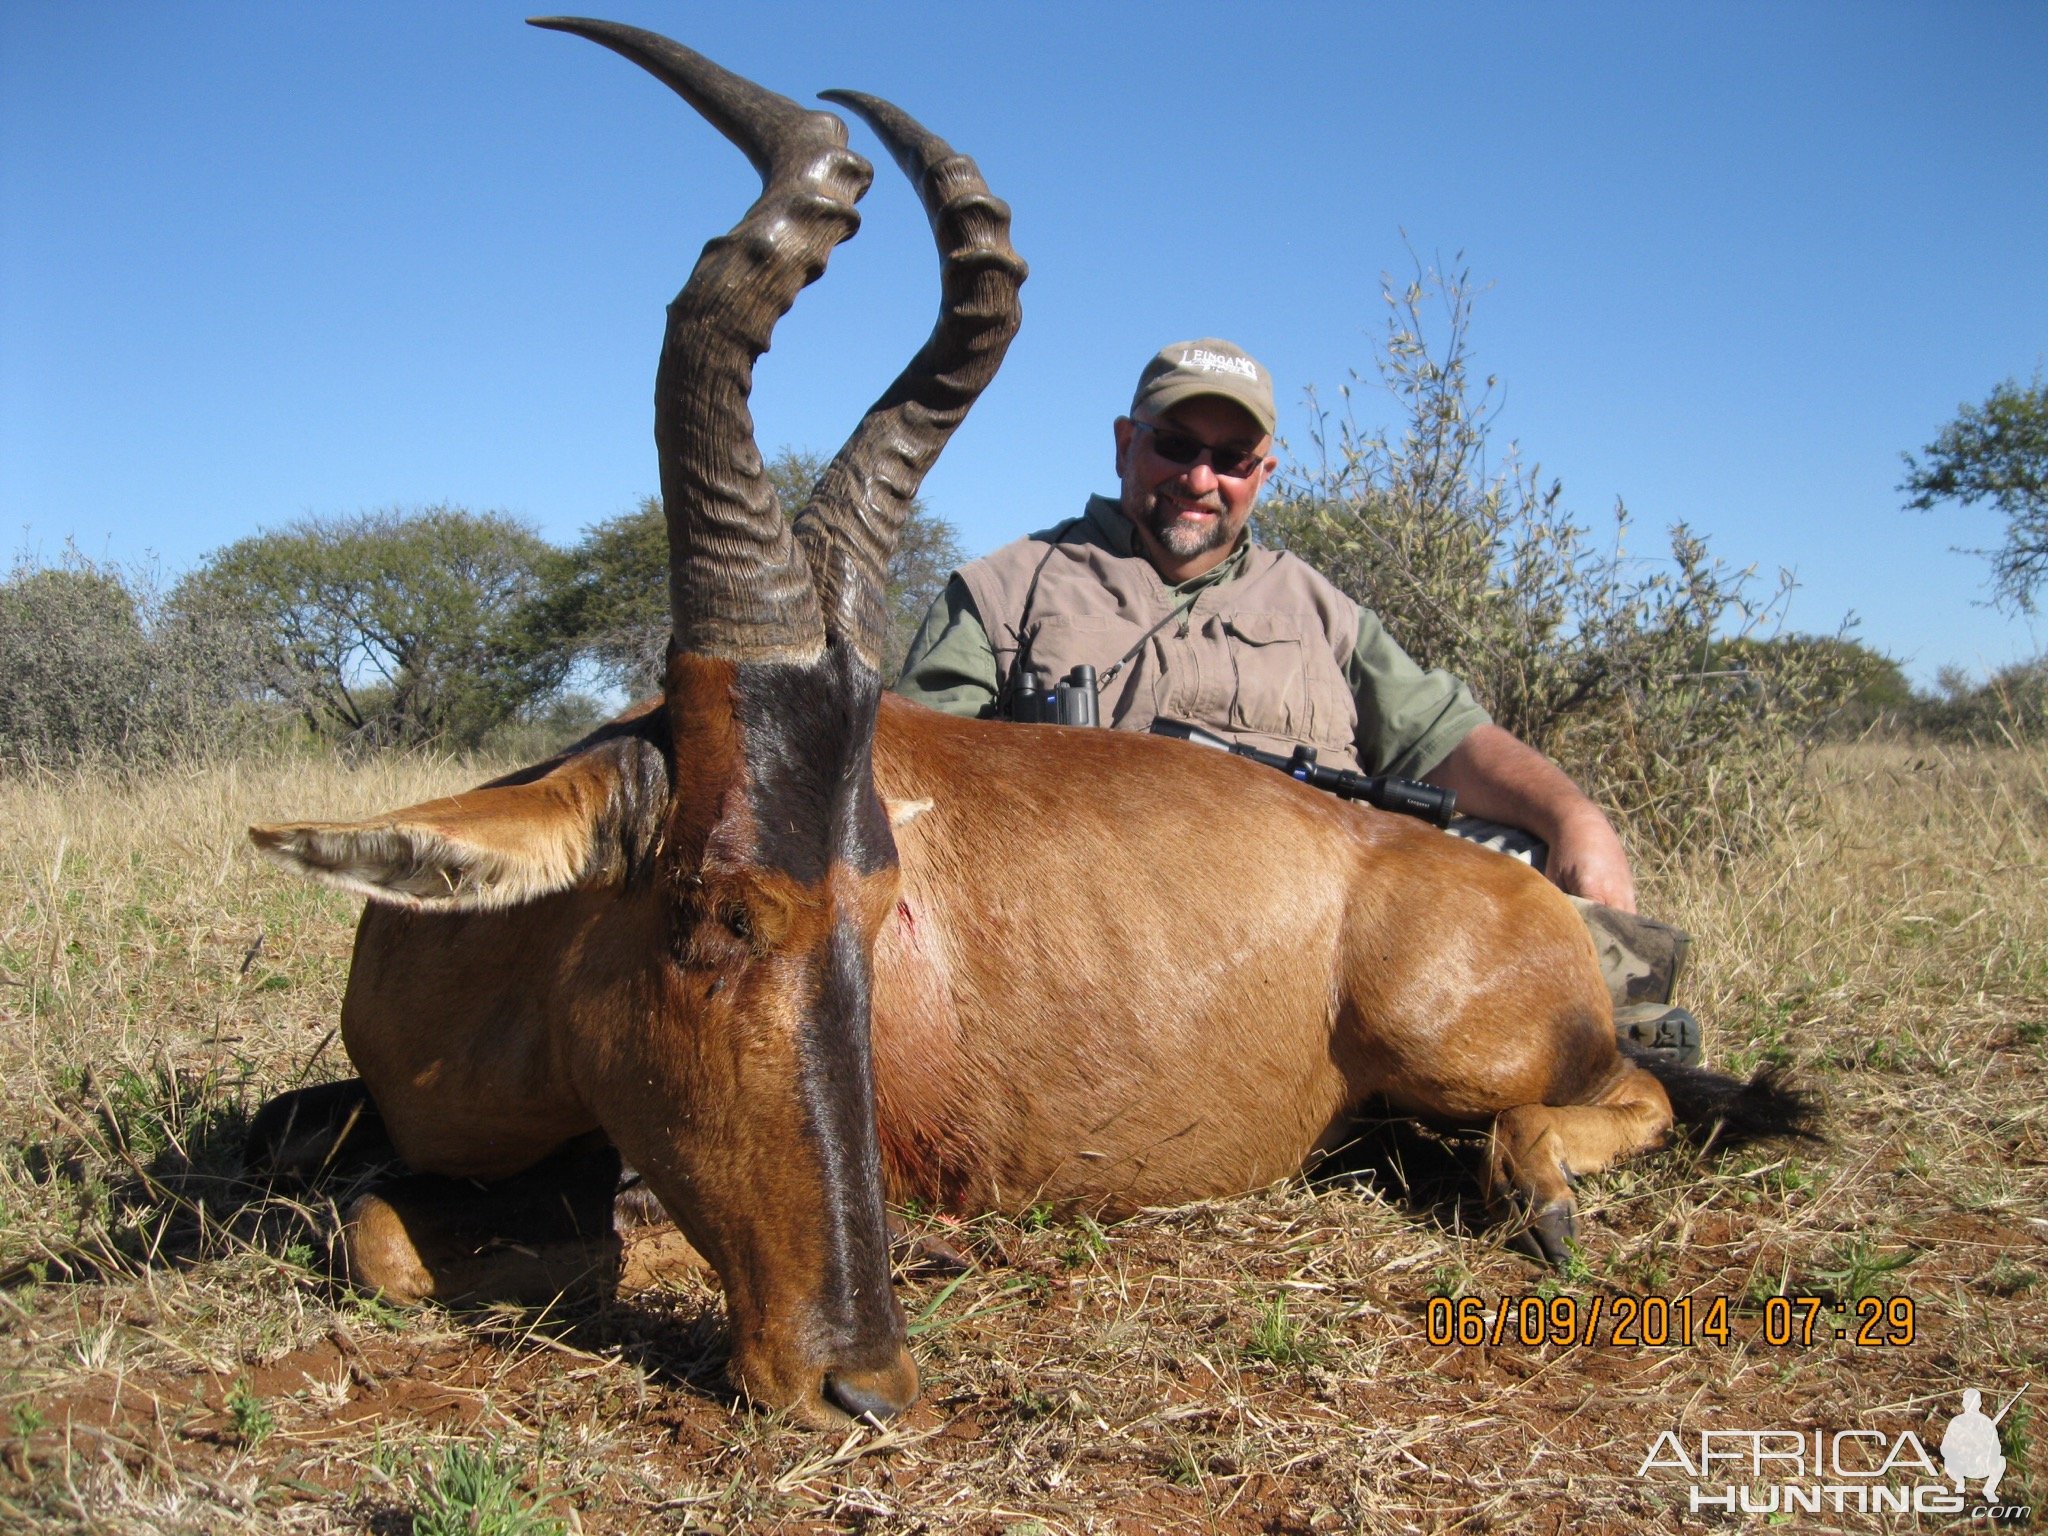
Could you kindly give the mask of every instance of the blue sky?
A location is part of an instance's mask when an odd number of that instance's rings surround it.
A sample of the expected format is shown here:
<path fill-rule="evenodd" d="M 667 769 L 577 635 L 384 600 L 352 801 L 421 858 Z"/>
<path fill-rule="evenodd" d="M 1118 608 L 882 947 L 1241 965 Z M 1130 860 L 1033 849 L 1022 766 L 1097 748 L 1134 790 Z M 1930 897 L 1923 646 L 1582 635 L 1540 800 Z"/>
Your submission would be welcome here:
<path fill-rule="evenodd" d="M 1985 609 L 1984 562 L 1950 548 L 1997 542 L 1994 513 L 1900 511 L 1898 453 L 1924 445 L 1959 404 L 2048 360 L 2048 4 L 1922 5 L 777 5 L 613 0 L 602 13 L 668 33 L 792 96 L 845 85 L 892 97 L 980 161 L 1032 266 L 1024 328 L 1001 375 L 927 482 L 926 497 L 976 552 L 1063 517 L 1112 480 L 1109 427 L 1147 354 L 1190 334 L 1232 336 L 1273 369 L 1287 435 L 1305 443 L 1304 386 L 1330 395 L 1374 354 L 1381 273 L 1457 251 L 1481 281 L 1476 359 L 1506 390 L 1500 425 L 1591 520 L 1624 498 L 1646 556 L 1683 519 L 1729 561 L 1797 572 L 1794 627 L 1830 631 L 1848 614 L 1923 681 L 1945 662 L 1979 670 L 2041 651 L 2048 630 Z M 562 543 L 655 488 L 649 397 L 663 309 L 705 239 L 729 226 L 755 191 L 746 162 L 655 81 L 588 42 L 526 27 L 513 5 L 11 4 L 0 6 L 0 517 L 13 547 L 188 566 L 219 544 L 302 515 L 442 502 L 514 512 Z M 857 237 L 781 326 L 754 393 L 761 443 L 831 450 L 930 328 L 937 292 L 929 237 L 904 183 L 884 165 Z"/>

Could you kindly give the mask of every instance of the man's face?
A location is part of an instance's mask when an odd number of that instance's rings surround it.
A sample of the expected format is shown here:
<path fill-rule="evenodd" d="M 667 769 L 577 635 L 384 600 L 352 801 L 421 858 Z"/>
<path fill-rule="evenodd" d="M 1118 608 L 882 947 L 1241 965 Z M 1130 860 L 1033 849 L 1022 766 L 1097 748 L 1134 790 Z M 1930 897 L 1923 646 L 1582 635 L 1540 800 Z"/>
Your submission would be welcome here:
<path fill-rule="evenodd" d="M 1123 510 L 1133 525 L 1139 544 L 1165 581 L 1179 585 L 1221 564 L 1234 548 L 1265 479 L 1278 463 L 1269 453 L 1271 439 L 1248 413 L 1229 399 L 1198 395 L 1156 418 L 1118 418 L 1115 424 L 1117 467 L 1121 478 Z M 1244 469 L 1242 474 L 1222 473 L 1222 469 Z"/>

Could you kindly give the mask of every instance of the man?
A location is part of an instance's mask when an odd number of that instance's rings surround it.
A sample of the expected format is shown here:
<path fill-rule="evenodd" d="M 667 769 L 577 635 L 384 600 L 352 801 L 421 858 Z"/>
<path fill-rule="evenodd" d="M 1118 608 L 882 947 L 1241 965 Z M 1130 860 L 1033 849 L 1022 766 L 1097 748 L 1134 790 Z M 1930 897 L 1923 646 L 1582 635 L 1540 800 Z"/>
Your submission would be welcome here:
<path fill-rule="evenodd" d="M 1688 1013 L 1666 1006 L 1686 939 L 1677 930 L 1636 917 L 1633 875 L 1613 825 L 1559 767 L 1490 720 L 1461 682 L 1415 664 L 1367 611 L 1294 556 L 1256 546 L 1245 531 L 1254 504 L 1277 461 L 1270 452 L 1276 419 L 1269 373 L 1236 345 L 1212 338 L 1170 345 L 1144 366 L 1129 414 L 1113 423 L 1120 497 L 1092 496 L 1082 515 L 957 570 L 912 642 L 896 691 L 951 714 L 1001 717 L 1018 682 L 1047 689 L 1081 662 L 1096 667 L 1104 724 L 1143 731 L 1158 717 L 1188 721 L 1238 742 L 1284 753 L 1304 743 L 1328 766 L 1419 778 L 1455 792 L 1464 819 L 1453 830 L 1534 862 L 1565 892 L 1581 899 L 1629 1037 L 1696 1061 L 1699 1028 Z"/>

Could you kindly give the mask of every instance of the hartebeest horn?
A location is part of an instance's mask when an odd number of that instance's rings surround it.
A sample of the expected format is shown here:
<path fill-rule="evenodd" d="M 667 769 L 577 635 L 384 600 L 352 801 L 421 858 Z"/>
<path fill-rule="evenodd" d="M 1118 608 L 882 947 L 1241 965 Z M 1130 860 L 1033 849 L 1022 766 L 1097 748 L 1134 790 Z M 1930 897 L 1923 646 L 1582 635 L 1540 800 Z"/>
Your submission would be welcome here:
<path fill-rule="evenodd" d="M 831 113 L 811 111 L 728 71 L 686 47 L 646 30 L 588 18 L 548 17 L 531 24 L 589 38 L 636 62 L 676 91 L 747 155 L 762 177 L 764 192 L 730 233 L 708 242 L 685 287 L 671 304 L 656 384 L 655 427 L 669 540 L 673 638 L 677 650 L 740 661 L 804 661 L 822 652 L 824 631 L 810 565 L 798 548 L 762 464 L 747 403 L 754 364 L 798 292 L 822 273 L 831 250 L 859 227 L 855 203 L 871 183 L 872 167 L 848 148 L 845 125 Z"/>
<path fill-rule="evenodd" d="M 1009 240 L 1010 209 L 990 192 L 975 163 L 886 100 L 856 92 L 833 89 L 822 96 L 862 115 L 916 186 L 943 258 L 941 315 L 924 346 L 871 408 L 827 469 L 796 525 L 798 538 L 813 566 L 827 631 L 879 667 L 885 624 L 879 605 L 889 564 L 911 501 L 938 454 L 995 374 L 1021 320 L 1018 290 L 1029 272 Z"/>

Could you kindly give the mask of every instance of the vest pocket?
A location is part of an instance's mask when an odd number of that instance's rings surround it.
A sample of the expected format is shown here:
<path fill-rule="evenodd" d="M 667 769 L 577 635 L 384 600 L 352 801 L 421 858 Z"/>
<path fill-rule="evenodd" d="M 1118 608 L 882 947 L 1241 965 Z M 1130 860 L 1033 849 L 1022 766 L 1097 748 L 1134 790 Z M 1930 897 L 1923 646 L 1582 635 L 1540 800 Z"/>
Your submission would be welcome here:
<path fill-rule="evenodd" d="M 1090 664 L 1103 671 L 1124 655 L 1143 633 L 1143 627 L 1120 618 L 1104 615 L 1054 615 L 1034 619 L 1027 634 L 1025 649 L 1032 673 L 1042 688 L 1063 679 L 1076 664 Z"/>
<path fill-rule="evenodd" d="M 1232 724 L 1237 731 L 1315 747 L 1331 766 L 1351 765 L 1356 711 L 1343 675 L 1321 626 L 1290 613 L 1246 613 L 1231 615 L 1224 621 L 1233 641 L 1229 648 L 1235 672 L 1235 694 L 1231 708 Z"/>

